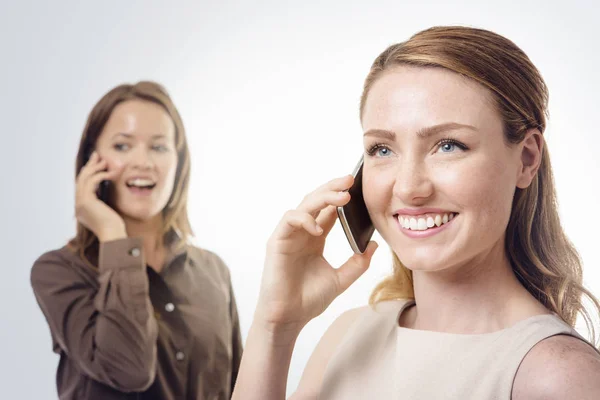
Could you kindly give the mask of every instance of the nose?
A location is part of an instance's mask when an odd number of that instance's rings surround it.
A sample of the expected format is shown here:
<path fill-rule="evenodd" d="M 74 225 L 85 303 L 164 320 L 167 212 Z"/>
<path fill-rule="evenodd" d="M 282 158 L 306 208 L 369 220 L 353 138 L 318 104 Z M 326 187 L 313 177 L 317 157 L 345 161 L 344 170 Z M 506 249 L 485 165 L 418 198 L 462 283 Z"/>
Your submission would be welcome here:
<path fill-rule="evenodd" d="M 143 146 L 138 146 L 133 152 L 132 156 L 131 161 L 132 166 L 137 168 L 144 169 L 151 169 L 154 165 L 151 157 L 148 150 Z"/>
<path fill-rule="evenodd" d="M 393 191 L 394 196 L 400 199 L 405 205 L 419 205 L 425 202 L 432 196 L 434 191 L 433 182 L 431 181 L 427 167 L 424 162 L 420 162 L 416 160 L 411 160 L 407 158 L 397 166 L 396 180 L 394 184 Z"/>

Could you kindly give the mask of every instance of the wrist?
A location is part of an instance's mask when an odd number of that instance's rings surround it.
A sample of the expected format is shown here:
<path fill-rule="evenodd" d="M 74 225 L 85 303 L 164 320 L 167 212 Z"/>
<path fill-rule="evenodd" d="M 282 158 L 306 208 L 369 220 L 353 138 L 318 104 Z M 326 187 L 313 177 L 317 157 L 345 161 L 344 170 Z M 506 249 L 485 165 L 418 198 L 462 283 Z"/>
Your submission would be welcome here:
<path fill-rule="evenodd" d="M 271 325 L 266 325 L 261 321 L 254 321 L 251 326 L 250 330 L 253 334 L 262 338 L 263 343 L 266 343 L 270 347 L 279 351 L 282 349 L 293 349 L 293 348 L 301 330 L 293 329 L 287 329 L 290 327 L 279 326 L 275 327 Z"/>
<path fill-rule="evenodd" d="M 126 231 L 124 227 L 113 227 L 115 228 L 110 228 L 100 231 L 97 235 L 99 242 L 106 242 L 121 239 L 128 238 Z"/>
<path fill-rule="evenodd" d="M 252 323 L 251 330 L 262 337 L 274 347 L 281 347 L 294 346 L 295 342 L 304 326 L 304 324 L 293 322 L 285 323 L 269 321 L 269 320 L 261 317 L 260 313 L 256 313 Z"/>

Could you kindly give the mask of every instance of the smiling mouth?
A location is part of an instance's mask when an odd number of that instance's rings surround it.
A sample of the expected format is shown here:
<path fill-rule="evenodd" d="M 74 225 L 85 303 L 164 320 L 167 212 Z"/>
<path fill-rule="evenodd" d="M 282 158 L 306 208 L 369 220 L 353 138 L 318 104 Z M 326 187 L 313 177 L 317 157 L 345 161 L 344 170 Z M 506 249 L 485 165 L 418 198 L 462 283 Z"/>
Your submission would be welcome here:
<path fill-rule="evenodd" d="M 149 190 L 153 189 L 156 185 L 156 183 L 151 180 L 147 179 L 136 178 L 126 182 L 126 186 L 129 188 L 140 189 L 145 190 Z"/>
<path fill-rule="evenodd" d="M 414 231 L 424 231 L 437 228 L 451 221 L 459 213 L 451 213 L 435 214 L 428 214 L 420 216 L 415 216 L 395 215 L 395 217 L 398 221 L 400 226 L 404 229 Z"/>

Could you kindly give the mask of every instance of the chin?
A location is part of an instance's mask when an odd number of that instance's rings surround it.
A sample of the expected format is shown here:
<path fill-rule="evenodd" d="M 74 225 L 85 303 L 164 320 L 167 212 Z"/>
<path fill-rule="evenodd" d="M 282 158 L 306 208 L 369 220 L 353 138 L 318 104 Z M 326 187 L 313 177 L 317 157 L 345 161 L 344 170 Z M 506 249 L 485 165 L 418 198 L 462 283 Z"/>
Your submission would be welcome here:
<path fill-rule="evenodd" d="M 407 247 L 406 244 L 401 245 L 401 244 L 391 242 L 390 246 L 402 264 L 404 266 L 410 270 L 415 271 L 428 271 L 430 272 L 444 270 L 453 264 L 454 257 L 447 250 L 439 247 L 441 246 L 422 246 L 416 245 L 413 247 Z M 432 255 L 437 254 L 437 256 Z"/>
<path fill-rule="evenodd" d="M 412 271 L 434 272 L 435 271 L 443 270 L 447 266 L 432 262 L 428 260 L 427 261 L 419 259 L 409 259 L 405 257 L 400 260 L 403 266 Z"/>
<path fill-rule="evenodd" d="M 135 208 L 135 209 L 124 207 L 119 209 L 119 212 L 123 217 L 140 222 L 144 222 L 149 221 L 160 215 L 162 209 L 146 208 Z"/>

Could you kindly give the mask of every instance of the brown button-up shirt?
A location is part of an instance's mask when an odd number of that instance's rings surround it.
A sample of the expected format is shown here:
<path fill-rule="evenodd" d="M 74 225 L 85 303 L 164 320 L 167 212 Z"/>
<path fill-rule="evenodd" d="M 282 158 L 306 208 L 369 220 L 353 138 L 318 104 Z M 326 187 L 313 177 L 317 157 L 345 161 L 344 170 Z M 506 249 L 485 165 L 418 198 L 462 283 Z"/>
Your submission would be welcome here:
<path fill-rule="evenodd" d="M 230 398 L 241 358 L 242 344 L 237 310 L 228 269 L 219 257 L 208 251 L 187 245 L 182 250 L 171 255 L 160 274 L 147 266 L 144 259 L 141 238 L 128 238 L 100 244 L 98 268 L 90 267 L 76 254 L 66 247 L 46 253 L 36 260 L 31 271 L 31 283 L 38 303 L 49 325 L 55 351 L 60 357 L 57 373 L 57 388 L 60 399 L 95 400 L 125 399 L 188 400 L 206 399 L 217 400 Z"/>

